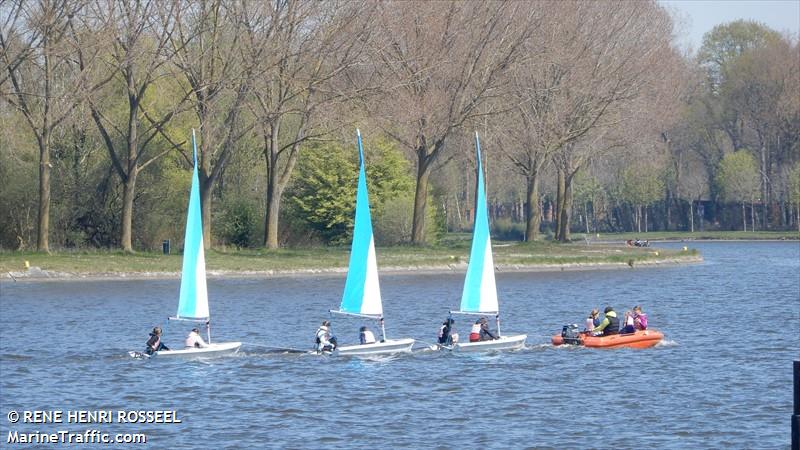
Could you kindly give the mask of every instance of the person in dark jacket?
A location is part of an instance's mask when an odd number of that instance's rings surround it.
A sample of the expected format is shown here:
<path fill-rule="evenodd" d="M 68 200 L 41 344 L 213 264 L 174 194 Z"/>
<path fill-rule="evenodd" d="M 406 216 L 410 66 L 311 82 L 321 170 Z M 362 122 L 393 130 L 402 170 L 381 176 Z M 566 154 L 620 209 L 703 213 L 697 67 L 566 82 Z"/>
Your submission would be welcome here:
<path fill-rule="evenodd" d="M 165 350 L 170 350 L 161 340 L 162 331 L 160 327 L 154 327 L 146 344 L 146 354 L 151 355 L 158 351 Z"/>
<path fill-rule="evenodd" d="M 453 329 L 454 319 L 448 317 L 442 324 L 439 331 L 438 338 L 438 343 L 442 345 L 452 345 L 452 335 Z"/>
<path fill-rule="evenodd" d="M 605 316 L 601 323 L 593 330 L 596 333 L 602 332 L 602 336 L 614 335 L 619 334 L 619 319 L 611 306 L 607 306 L 604 311 Z"/>
<path fill-rule="evenodd" d="M 480 330 L 480 341 L 494 340 L 499 338 L 491 332 L 488 325 L 488 321 L 485 317 L 481 317 L 480 322 L 481 327 Z"/>

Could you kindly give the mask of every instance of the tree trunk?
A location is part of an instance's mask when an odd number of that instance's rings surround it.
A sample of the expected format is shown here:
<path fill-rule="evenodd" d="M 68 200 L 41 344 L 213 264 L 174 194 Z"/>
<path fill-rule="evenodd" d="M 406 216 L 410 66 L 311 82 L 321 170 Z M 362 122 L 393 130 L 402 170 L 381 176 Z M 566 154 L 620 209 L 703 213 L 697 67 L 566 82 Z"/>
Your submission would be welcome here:
<path fill-rule="evenodd" d="M 526 226 L 525 241 L 530 242 L 536 240 L 539 232 L 541 212 L 539 206 L 539 191 L 538 182 L 539 184 L 538 174 L 534 171 L 532 171 L 527 178 L 527 193 L 526 197 L 527 201 L 526 216 Z"/>
<path fill-rule="evenodd" d="M 564 176 L 564 190 L 562 211 L 560 217 L 559 240 L 562 242 L 569 242 L 570 238 L 570 216 L 572 207 L 573 199 L 571 182 L 575 173 Z"/>
<path fill-rule="evenodd" d="M 769 230 L 769 219 L 768 210 L 770 201 L 769 196 L 769 184 L 767 158 L 767 149 L 765 143 L 762 141 L 760 148 L 761 180 L 761 197 L 763 212 L 763 230 Z M 755 231 L 755 227 L 753 223 L 752 231 Z"/>
<path fill-rule="evenodd" d="M 415 198 L 413 211 L 412 234 L 412 244 L 417 245 L 423 245 L 425 242 L 425 221 L 428 187 L 430 171 L 430 159 L 427 154 L 427 150 L 423 144 L 417 149 L 418 165 L 417 180 L 415 192 Z"/>
<path fill-rule="evenodd" d="M 121 234 L 120 243 L 121 247 L 124 252 L 133 253 L 132 240 L 132 223 L 136 181 L 138 174 L 138 169 L 135 161 L 129 164 L 128 174 L 123 183 L 123 187 L 121 227 Z"/>
<path fill-rule="evenodd" d="M 755 206 L 753 202 L 751 202 L 751 232 L 755 232 Z M 766 224 L 767 219 L 765 218 L 764 219 Z"/>
<path fill-rule="evenodd" d="M 268 152 L 267 180 L 266 195 L 266 224 L 264 240 L 264 245 L 269 249 L 276 249 L 279 247 L 278 236 L 278 224 L 281 195 L 281 188 L 278 184 L 277 175 L 277 155 L 273 152 Z"/>
<path fill-rule="evenodd" d="M 38 230 L 37 235 L 37 251 L 49 253 L 49 217 L 51 190 L 50 187 L 50 133 L 47 125 L 43 131 L 42 141 L 40 144 L 39 186 Z"/>
<path fill-rule="evenodd" d="M 647 211 L 647 207 L 645 204 L 644 209 L 644 221 L 645 231 L 643 232 L 647 233 L 648 231 L 648 218 Z"/>
<path fill-rule="evenodd" d="M 694 233 L 694 218 L 693 213 L 694 215 L 693 206 L 693 201 L 691 201 L 689 202 L 690 210 L 690 232 Z"/>
<path fill-rule="evenodd" d="M 747 232 L 746 227 L 746 219 L 745 202 L 743 202 L 741 203 L 742 207 L 742 211 L 743 225 L 743 231 Z"/>
<path fill-rule="evenodd" d="M 202 217 L 203 237 L 204 249 L 208 250 L 211 246 L 211 210 L 213 185 L 214 185 L 204 173 L 200 172 L 199 175 L 200 179 L 200 197 Z"/>
<path fill-rule="evenodd" d="M 641 205 L 637 205 L 636 207 L 635 214 L 636 219 L 637 233 L 641 233 L 641 220 L 642 216 L 641 211 Z"/>
<path fill-rule="evenodd" d="M 561 235 L 565 194 L 565 175 L 563 169 L 559 167 L 558 172 L 556 206 L 556 216 L 555 239 L 561 241 L 562 239 Z"/>
<path fill-rule="evenodd" d="M 588 236 L 591 232 L 590 230 L 589 219 L 589 213 L 588 202 L 584 202 L 584 211 L 585 223 L 586 233 Z"/>

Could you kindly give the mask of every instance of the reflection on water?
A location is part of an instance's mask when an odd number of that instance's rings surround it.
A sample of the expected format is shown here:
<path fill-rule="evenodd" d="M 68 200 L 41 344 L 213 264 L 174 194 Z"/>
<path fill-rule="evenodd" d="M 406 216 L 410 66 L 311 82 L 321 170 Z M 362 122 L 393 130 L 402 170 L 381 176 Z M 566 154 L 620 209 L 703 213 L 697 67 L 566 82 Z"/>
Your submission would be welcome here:
<path fill-rule="evenodd" d="M 344 279 L 338 276 L 209 281 L 214 340 L 244 340 L 243 352 L 231 358 L 204 360 L 132 360 L 126 351 L 142 349 L 151 326 L 163 325 L 167 343 L 180 346 L 191 325 L 165 321 L 177 306 L 178 280 L 20 283 L 0 283 L 0 400 L 3 416 L 10 410 L 96 410 L 100 409 L 177 410 L 182 425 L 101 425 L 104 432 L 146 432 L 151 446 L 164 448 L 321 447 L 461 448 L 479 446 L 498 448 L 537 446 L 561 448 L 592 447 L 611 437 L 620 447 L 782 448 L 789 445 L 788 421 L 791 414 L 791 360 L 800 356 L 800 243 L 695 243 L 705 257 L 705 264 L 667 268 L 531 274 L 498 273 L 504 333 L 528 333 L 528 346 L 522 351 L 498 354 L 458 354 L 421 351 L 408 355 L 367 360 L 288 353 L 279 349 L 310 350 L 316 327 L 339 302 Z M 420 350 L 432 342 L 449 308 L 458 303 L 463 274 L 382 276 L 387 336 L 418 338 Z M 649 315 L 651 327 L 664 331 L 666 340 L 653 349 L 603 351 L 580 348 L 552 348 L 548 338 L 566 323 L 580 323 L 591 309 L 611 304 L 620 312 L 639 303 Z M 357 341 L 360 320 L 335 317 L 333 331 L 343 343 Z M 57 431 L 42 425 L 19 425 L 18 430 Z M 459 333 L 469 332 L 467 319 L 456 322 Z M 10 424 L 3 419 L 0 431 L 6 437 Z"/>

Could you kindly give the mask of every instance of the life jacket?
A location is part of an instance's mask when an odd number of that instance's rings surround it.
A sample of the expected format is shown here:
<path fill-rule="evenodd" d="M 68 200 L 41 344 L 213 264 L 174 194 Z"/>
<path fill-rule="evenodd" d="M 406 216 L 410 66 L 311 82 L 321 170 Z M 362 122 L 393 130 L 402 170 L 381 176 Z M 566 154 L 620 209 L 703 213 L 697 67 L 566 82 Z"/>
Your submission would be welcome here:
<path fill-rule="evenodd" d="M 480 341 L 481 323 L 477 323 L 472 325 L 469 338 L 470 342 L 473 342 Z"/>
<path fill-rule="evenodd" d="M 316 341 L 315 339 L 316 344 L 327 344 L 328 338 L 327 340 L 328 328 L 326 327 L 322 326 L 317 330 L 316 335 Z"/>
<path fill-rule="evenodd" d="M 634 320 L 634 325 L 636 329 L 643 330 L 647 329 L 647 315 L 644 313 L 643 313 L 636 315 L 636 316 Z"/>
<path fill-rule="evenodd" d="M 157 351 L 160 346 L 160 336 L 154 334 L 150 334 L 155 338 L 155 340 L 151 346 L 151 347 L 153 351 Z"/>
<path fill-rule="evenodd" d="M 609 323 L 603 330 L 603 335 L 609 335 L 618 334 L 620 329 L 619 324 L 619 319 L 616 314 L 612 315 L 606 314 L 606 318 L 608 319 Z"/>

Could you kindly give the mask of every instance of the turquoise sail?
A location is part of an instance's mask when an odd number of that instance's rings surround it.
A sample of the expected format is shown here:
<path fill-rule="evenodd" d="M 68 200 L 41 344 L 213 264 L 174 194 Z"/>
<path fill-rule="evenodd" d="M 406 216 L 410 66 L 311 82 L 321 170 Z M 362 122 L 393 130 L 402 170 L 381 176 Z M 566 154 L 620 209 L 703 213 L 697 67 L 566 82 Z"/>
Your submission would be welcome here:
<path fill-rule="evenodd" d="M 382 316 L 383 312 L 378 277 L 377 265 L 366 180 L 363 148 L 361 134 L 357 129 L 357 136 L 360 164 L 357 192 L 353 238 L 348 272 L 339 312 L 367 315 Z"/>
<path fill-rule="evenodd" d="M 477 164 L 477 184 L 475 200 L 475 212 L 472 243 L 469 262 L 460 305 L 460 310 L 464 312 L 487 313 L 497 313 L 499 309 L 496 287 L 487 208 L 479 139 L 476 131 L 475 137 Z"/>
<path fill-rule="evenodd" d="M 199 178 L 197 164 L 197 148 L 194 129 L 192 133 L 193 156 L 194 164 L 186 225 L 184 245 L 183 264 L 177 318 L 183 319 L 208 320 L 209 312 L 205 264 L 202 222 L 199 187 Z"/>

